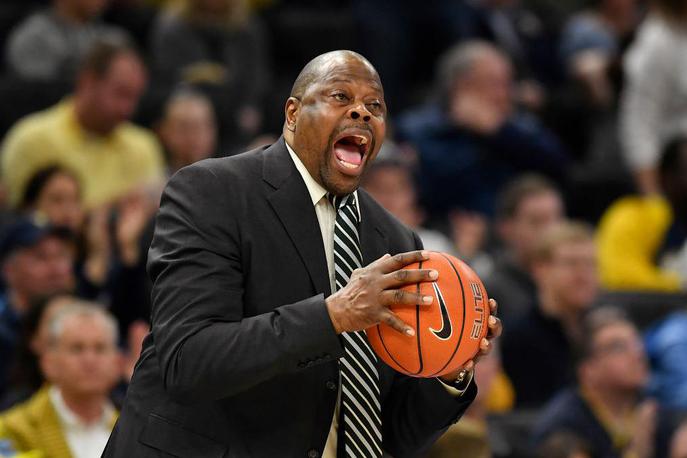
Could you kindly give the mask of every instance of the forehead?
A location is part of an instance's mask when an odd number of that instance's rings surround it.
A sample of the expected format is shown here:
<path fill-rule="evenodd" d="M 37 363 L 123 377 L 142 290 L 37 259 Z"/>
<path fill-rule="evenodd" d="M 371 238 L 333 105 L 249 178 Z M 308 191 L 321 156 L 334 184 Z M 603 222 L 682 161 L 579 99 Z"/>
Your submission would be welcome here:
<path fill-rule="evenodd" d="M 341 83 L 358 84 L 363 84 L 368 86 L 379 93 L 383 93 L 383 88 L 377 72 L 368 64 L 357 59 L 350 58 L 346 59 L 338 59 L 323 65 L 318 76 L 314 81 L 315 85 L 322 85 L 327 86 Z"/>
<path fill-rule="evenodd" d="M 604 344 L 612 341 L 634 339 L 638 336 L 637 332 L 633 326 L 628 323 L 620 320 L 619 322 L 607 325 L 598 331 L 594 337 L 594 341 L 598 344 Z"/>

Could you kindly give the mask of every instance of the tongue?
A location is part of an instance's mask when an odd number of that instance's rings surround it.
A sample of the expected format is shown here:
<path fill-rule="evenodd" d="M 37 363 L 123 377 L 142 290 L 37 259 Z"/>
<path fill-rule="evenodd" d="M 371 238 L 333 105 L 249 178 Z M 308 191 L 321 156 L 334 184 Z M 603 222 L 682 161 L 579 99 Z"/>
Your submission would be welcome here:
<path fill-rule="evenodd" d="M 362 159 L 359 148 L 355 145 L 348 144 L 336 143 L 334 146 L 334 152 L 337 158 L 341 160 L 352 164 L 359 165 L 362 161 Z"/>

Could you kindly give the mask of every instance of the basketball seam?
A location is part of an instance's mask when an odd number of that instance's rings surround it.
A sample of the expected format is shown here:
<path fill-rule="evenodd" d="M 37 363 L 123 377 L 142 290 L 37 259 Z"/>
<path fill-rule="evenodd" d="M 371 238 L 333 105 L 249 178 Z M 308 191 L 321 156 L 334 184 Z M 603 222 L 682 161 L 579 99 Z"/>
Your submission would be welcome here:
<path fill-rule="evenodd" d="M 376 326 L 380 342 L 381 342 L 384 349 L 391 359 L 401 370 L 407 374 L 411 374 L 412 372 L 408 370 L 402 365 L 397 361 L 388 349 L 384 341 L 384 339 L 382 335 L 380 325 Z"/>
<path fill-rule="evenodd" d="M 452 268 L 458 279 L 461 289 L 463 307 L 462 308 L 462 312 L 463 316 L 460 334 L 454 350 L 450 357 L 444 366 L 433 374 L 429 376 L 435 376 L 440 373 L 450 364 L 459 348 L 464 333 L 465 323 L 465 293 L 463 283 L 459 273 L 456 268 L 448 257 L 446 257 L 443 253 L 439 253 L 442 257 L 446 259 L 449 264 Z"/>

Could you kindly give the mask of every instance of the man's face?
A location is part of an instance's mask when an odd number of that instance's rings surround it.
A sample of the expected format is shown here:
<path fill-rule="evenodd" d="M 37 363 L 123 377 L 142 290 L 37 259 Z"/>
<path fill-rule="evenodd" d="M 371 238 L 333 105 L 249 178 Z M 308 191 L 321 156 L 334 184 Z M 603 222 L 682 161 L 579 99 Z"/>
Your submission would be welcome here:
<path fill-rule="evenodd" d="M 216 144 L 216 126 L 213 112 L 209 105 L 199 100 L 189 98 L 177 101 L 169 108 L 162 125 L 160 133 L 164 144 L 176 165 L 185 166 L 210 156 L 214 151 Z"/>
<path fill-rule="evenodd" d="M 92 122 L 97 126 L 97 130 L 103 133 L 109 133 L 121 123 L 130 119 L 133 115 L 146 85 L 146 74 L 141 62 L 134 54 L 121 54 L 112 61 L 109 69 L 101 78 L 91 75 L 87 76 L 86 90 L 90 108 L 89 113 Z"/>
<path fill-rule="evenodd" d="M 551 259 L 539 265 L 537 269 L 537 285 L 544 295 L 552 298 L 561 310 L 567 312 L 579 312 L 588 308 L 596 297 L 598 290 L 597 259 L 594 242 L 590 241 L 561 242 L 553 250 Z"/>
<path fill-rule="evenodd" d="M 497 110 L 505 116 L 512 112 L 512 99 L 513 71 L 509 62 L 501 54 L 489 52 L 476 59 L 469 74 L 457 82 L 453 96 L 454 104 L 462 97 L 473 97 L 485 104 L 492 110 Z"/>
<path fill-rule="evenodd" d="M 47 236 L 31 248 L 22 248 L 10 256 L 5 265 L 5 275 L 9 288 L 30 301 L 53 294 L 72 290 L 74 286 L 74 277 L 73 272 L 74 254 L 72 246 L 58 237 Z"/>
<path fill-rule="evenodd" d="M 358 187 L 364 170 L 377 154 L 384 140 L 386 111 L 382 86 L 375 71 L 357 58 L 348 56 L 335 58 L 325 66 L 313 83 L 306 88 L 300 101 L 290 97 L 286 107 L 286 138 L 314 179 L 328 191 L 338 195 L 350 194 Z"/>
<path fill-rule="evenodd" d="M 551 190 L 530 195 L 522 199 L 513 217 L 503 223 L 502 232 L 506 242 L 519 259 L 526 260 L 530 255 L 534 247 L 544 233 L 552 227 L 562 222 L 563 216 L 563 204 L 559 195 Z"/>
<path fill-rule="evenodd" d="M 50 345 L 44 356 L 45 360 L 43 365 L 47 378 L 61 388 L 75 395 L 107 395 L 117 381 L 120 368 L 113 330 L 106 323 L 102 317 L 86 315 L 74 315 L 64 319 L 61 333 L 58 339 Z"/>
<path fill-rule="evenodd" d="M 649 374 L 647 358 L 642 341 L 636 329 L 631 324 L 624 322 L 619 322 L 605 327 L 598 332 L 594 338 L 591 358 L 587 363 L 593 372 L 595 378 L 610 388 L 621 390 L 628 390 L 632 391 L 641 389 L 647 383 Z"/>

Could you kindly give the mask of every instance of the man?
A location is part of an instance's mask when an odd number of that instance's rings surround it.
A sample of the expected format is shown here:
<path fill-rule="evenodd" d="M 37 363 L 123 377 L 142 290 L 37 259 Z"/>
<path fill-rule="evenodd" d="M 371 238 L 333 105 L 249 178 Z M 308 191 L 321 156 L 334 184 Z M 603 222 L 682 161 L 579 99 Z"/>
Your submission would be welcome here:
<path fill-rule="evenodd" d="M 14 29 L 8 39 L 6 53 L 11 72 L 24 79 L 53 81 L 70 79 L 75 76 L 80 61 L 94 43 L 103 38 L 121 38 L 125 36 L 124 31 L 101 23 L 97 18 L 107 6 L 108 0 L 53 0 L 51 7 L 32 14 Z"/>
<path fill-rule="evenodd" d="M 687 281 L 687 137 L 677 137 L 668 143 L 663 151 L 658 171 L 661 194 L 640 195 L 624 197 L 615 202 L 606 212 L 599 223 L 598 234 L 601 279 L 606 288 L 614 290 L 636 290 L 673 292 L 684 291 Z"/>
<path fill-rule="evenodd" d="M 97 304 L 74 302 L 62 307 L 51 319 L 48 325 L 49 333 L 48 345 L 41 358 L 41 365 L 46 378 L 50 383 L 25 402 L 0 415 L 0 438 L 9 439 L 16 452 L 40 451 L 45 458 L 100 458 L 116 418 L 116 412 L 107 396 L 121 375 L 121 364 L 116 344 L 118 332 L 115 320 Z"/>
<path fill-rule="evenodd" d="M 516 392 L 516 407 L 539 407 L 546 403 L 555 392 L 572 381 L 572 345 L 580 338 L 586 338 L 580 331 L 579 321 L 584 311 L 588 309 L 596 298 L 598 290 L 595 246 L 591 229 L 580 223 L 566 223 L 552 228 L 542 237 L 533 261 L 533 276 L 538 292 L 537 304 L 507 328 L 502 347 L 504 369 L 512 382 Z"/>
<path fill-rule="evenodd" d="M 140 187 L 161 181 L 163 170 L 162 155 L 153 134 L 128 122 L 133 114 L 146 83 L 145 69 L 140 58 L 128 44 L 117 41 L 103 41 L 94 46 L 84 60 L 78 77 L 74 96 L 47 110 L 29 116 L 19 121 L 8 133 L 2 151 L 2 178 L 8 188 L 11 205 L 17 205 L 23 194 L 27 182 L 36 172 L 49 166 L 58 165 L 72 171 L 81 182 L 85 206 L 91 208 L 112 201 Z"/>
<path fill-rule="evenodd" d="M 436 217 L 451 209 L 458 209 L 490 216 L 494 213 L 496 196 L 504 184 L 524 171 L 538 171 L 560 180 L 566 172 L 567 157 L 556 138 L 530 115 L 516 113 L 512 95 L 513 73 L 511 63 L 501 50 L 485 42 L 466 42 L 458 45 L 447 52 L 439 63 L 437 91 L 441 101 L 402 116 L 398 123 L 399 140 L 410 142 L 419 152 L 420 182 L 423 201 L 431 215 Z"/>
<path fill-rule="evenodd" d="M 163 452 L 185 457 L 208 456 L 370 456 L 381 457 L 383 449 L 395 456 L 412 456 L 424 449 L 462 414 L 477 392 L 470 374 L 473 362 L 441 379 L 411 379 L 393 371 L 374 356 L 360 331 L 383 321 L 401 333 L 400 338 L 414 335 L 415 331 L 389 310 L 388 304 L 426 304 L 432 302 L 396 288 L 437 277 L 428 269 L 397 270 L 424 257 L 418 238 L 394 219 L 358 187 L 361 175 L 378 152 L 385 135 L 386 109 L 379 75 L 368 61 L 352 51 L 336 51 L 316 57 L 301 72 L 285 105 L 284 137 L 270 147 L 227 158 L 202 161 L 179 171 L 170 181 L 163 196 L 149 257 L 149 270 L 153 283 L 152 332 L 145 340 L 120 419 L 103 456 L 108 457 L 156 457 Z M 498 318 L 489 317 L 491 335 L 500 333 Z M 492 345 L 482 340 L 483 354 Z"/>
<path fill-rule="evenodd" d="M 212 156 L 217 146 L 217 129 L 215 116 L 211 102 L 202 93 L 188 89 L 183 89 L 171 95 L 167 102 L 163 118 L 159 127 L 159 135 L 168 156 L 169 169 L 172 174 L 183 167 Z"/>
<path fill-rule="evenodd" d="M 541 443 L 554 434 L 567 432 L 585 440 L 590 448 L 593 456 L 613 458 L 628 457 L 646 458 L 666 455 L 654 455 L 654 433 L 656 425 L 656 406 L 650 402 L 640 403 L 640 398 L 649 376 L 648 363 L 640 335 L 635 327 L 620 310 L 610 307 L 602 307 L 591 312 L 584 320 L 583 326 L 585 338 L 579 342 L 577 369 L 578 386 L 564 391 L 549 403 L 537 422 L 534 432 L 535 442 Z"/>
<path fill-rule="evenodd" d="M 550 181 L 538 175 L 526 175 L 516 179 L 506 186 L 499 199 L 496 216 L 496 228 L 504 250 L 497 256 L 493 272 L 485 280 L 485 285 L 490 296 L 498 301 L 508 300 L 508 309 L 501 309 L 501 319 L 507 325 L 528 312 L 530 307 L 536 303 L 537 291 L 531 272 L 531 264 L 536 245 L 550 228 L 562 222 L 564 215 L 564 206 L 561 194 Z"/>
<path fill-rule="evenodd" d="M 0 242 L 0 256 L 4 281 L 6 285 L 5 293 L 0 296 L 0 393 L 4 393 L 7 386 L 8 370 L 12 363 L 15 355 L 15 347 L 19 336 L 21 319 L 33 303 L 48 296 L 73 290 L 75 286 L 74 270 L 75 254 L 72 235 L 67 230 L 43 224 L 31 219 L 21 219 L 8 228 Z"/>

